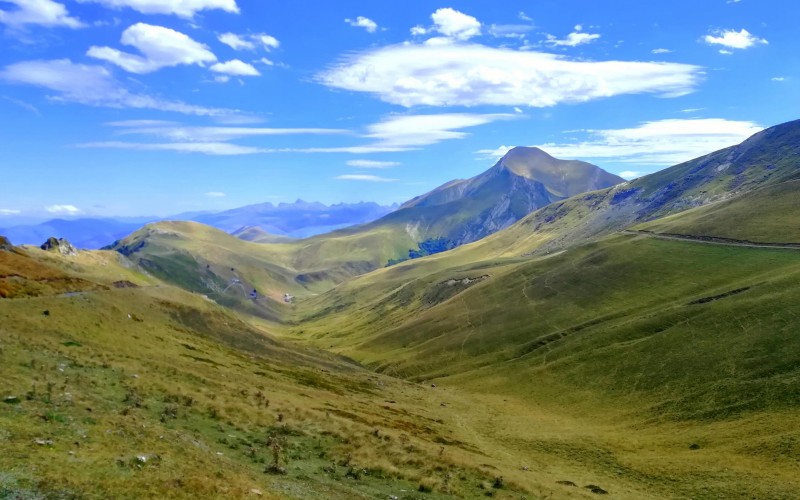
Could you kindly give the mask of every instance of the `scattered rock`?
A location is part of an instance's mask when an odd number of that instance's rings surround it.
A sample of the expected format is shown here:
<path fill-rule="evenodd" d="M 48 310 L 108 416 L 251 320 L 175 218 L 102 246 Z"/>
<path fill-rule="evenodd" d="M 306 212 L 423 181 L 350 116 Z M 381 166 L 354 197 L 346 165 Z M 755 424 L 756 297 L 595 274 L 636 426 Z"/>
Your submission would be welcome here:
<path fill-rule="evenodd" d="M 696 450 L 700 449 L 700 445 L 699 445 L 696 443 L 692 443 L 689 447 L 690 450 Z"/>
<path fill-rule="evenodd" d="M 57 239 L 54 237 L 50 237 L 45 243 L 40 246 L 41 249 L 47 251 L 57 252 L 65 256 L 73 256 L 78 254 L 78 250 L 64 238 Z"/>
<path fill-rule="evenodd" d="M 529 467 L 528 466 L 524 466 L 520 468 L 522 469 L 520 470 L 525 471 L 529 471 Z"/>
<path fill-rule="evenodd" d="M 431 384 L 431 388 L 436 388 L 436 384 Z"/>
<path fill-rule="evenodd" d="M 254 488 L 250 490 L 250 493 L 257 496 L 262 496 L 263 494 L 264 493 L 260 490 L 256 488 Z"/>
<path fill-rule="evenodd" d="M 592 493 L 597 494 L 602 494 L 600 495 L 608 494 L 608 492 L 602 488 L 596 485 L 591 484 L 584 487 L 592 492 Z"/>
<path fill-rule="evenodd" d="M 4 403 L 9 404 L 19 404 L 21 401 L 18 397 L 14 396 L 6 396 L 3 400 Z"/>
<path fill-rule="evenodd" d="M 136 284 L 126 280 L 121 280 L 113 283 L 114 288 L 139 288 L 139 285 L 136 285 Z"/>
<path fill-rule="evenodd" d="M 52 446 L 54 445 L 54 441 L 49 439 L 45 439 L 37 438 L 33 440 L 34 443 L 41 446 Z"/>
<path fill-rule="evenodd" d="M 560 480 L 555 482 L 558 484 L 564 485 L 568 486 L 577 487 L 577 484 L 571 481 L 567 480 Z"/>
<path fill-rule="evenodd" d="M 45 316 L 50 316 L 50 311 L 48 310 L 44 310 L 42 314 Z"/>

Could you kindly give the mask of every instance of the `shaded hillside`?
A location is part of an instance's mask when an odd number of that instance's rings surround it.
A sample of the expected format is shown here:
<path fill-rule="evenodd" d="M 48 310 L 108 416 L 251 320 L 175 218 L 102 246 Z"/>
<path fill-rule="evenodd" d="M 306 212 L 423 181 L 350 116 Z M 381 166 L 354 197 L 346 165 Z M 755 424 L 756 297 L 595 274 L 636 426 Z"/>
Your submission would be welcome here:
<path fill-rule="evenodd" d="M 753 136 L 739 145 L 730 147 L 611 188 L 587 193 L 554 203 L 529 215 L 508 230 L 485 239 L 472 249 L 474 259 L 484 255 L 521 255 L 532 252 L 542 254 L 561 250 L 575 244 L 644 222 L 727 199 L 766 186 L 775 185 L 785 181 L 800 178 L 800 120 L 771 127 Z"/>
<path fill-rule="evenodd" d="M 475 241 L 509 226 L 533 211 L 554 202 L 581 193 L 615 185 L 625 180 L 586 162 L 561 160 L 554 158 L 538 148 L 517 147 L 512 149 L 489 170 L 471 179 L 452 181 L 406 203 L 397 211 L 371 225 L 405 223 L 406 230 L 418 241 L 441 239 L 446 240 L 449 248 Z"/>

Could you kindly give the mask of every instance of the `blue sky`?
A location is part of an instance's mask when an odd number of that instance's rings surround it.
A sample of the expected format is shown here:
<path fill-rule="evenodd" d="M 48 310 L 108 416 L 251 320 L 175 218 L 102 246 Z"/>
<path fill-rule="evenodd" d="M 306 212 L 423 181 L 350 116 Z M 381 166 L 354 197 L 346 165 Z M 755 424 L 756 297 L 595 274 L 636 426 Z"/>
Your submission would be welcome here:
<path fill-rule="evenodd" d="M 300 198 L 328 203 L 360 201 L 401 202 L 454 178 L 470 177 L 486 169 L 511 145 L 539 146 L 557 157 L 583 159 L 626 177 L 648 173 L 738 142 L 764 127 L 798 118 L 800 81 L 797 34 L 800 6 L 795 0 L 673 0 L 666 2 L 571 0 L 434 2 L 211 0 L 0 0 L 0 135 L 2 183 L 0 226 L 25 217 L 160 215 L 196 210 L 214 210 L 262 202 L 287 202 Z"/>

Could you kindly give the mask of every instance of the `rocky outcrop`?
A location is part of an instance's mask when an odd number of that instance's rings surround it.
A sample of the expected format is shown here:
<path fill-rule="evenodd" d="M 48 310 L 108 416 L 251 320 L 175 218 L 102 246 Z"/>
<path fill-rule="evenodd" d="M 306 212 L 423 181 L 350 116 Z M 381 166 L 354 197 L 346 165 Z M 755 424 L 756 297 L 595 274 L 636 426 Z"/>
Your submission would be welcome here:
<path fill-rule="evenodd" d="M 0 236 L 0 251 L 11 251 L 15 248 L 14 247 L 11 243 L 6 237 L 2 236 Z"/>
<path fill-rule="evenodd" d="M 78 254 L 78 250 L 64 238 L 58 239 L 54 237 L 50 237 L 45 243 L 40 246 L 42 250 L 60 253 L 61 255 L 68 256 L 73 256 Z"/>

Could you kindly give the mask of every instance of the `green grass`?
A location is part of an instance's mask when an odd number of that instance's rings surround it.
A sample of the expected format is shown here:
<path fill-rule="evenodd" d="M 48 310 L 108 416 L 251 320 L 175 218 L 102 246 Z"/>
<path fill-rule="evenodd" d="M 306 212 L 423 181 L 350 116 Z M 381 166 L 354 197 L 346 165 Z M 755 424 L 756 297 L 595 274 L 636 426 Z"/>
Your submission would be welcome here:
<path fill-rule="evenodd" d="M 109 253 L 85 253 L 76 258 L 48 257 L 32 251 L 15 254 L 0 251 L 0 264 L 26 265 L 25 290 L 39 290 L 0 300 L 0 396 L 4 402 L 0 407 L 0 490 L 4 497 L 126 498 L 139 497 L 177 498 L 252 497 L 251 489 L 259 489 L 265 498 L 371 498 L 395 495 L 404 498 L 441 498 L 450 493 L 465 497 L 475 496 L 483 482 L 492 482 L 498 471 L 483 470 L 484 454 L 444 444 L 465 442 L 446 415 L 437 416 L 439 403 L 425 399 L 426 388 L 372 373 L 336 356 L 294 346 L 278 340 L 203 297 L 139 276 L 140 288 L 116 288 L 109 285 L 120 275 L 134 276 Z M 71 269 L 85 277 L 84 288 L 65 296 L 59 288 L 34 288 L 37 279 L 78 278 L 63 269 Z M 511 483 L 498 494 L 512 499 L 526 490 Z M 274 461 L 274 443 L 284 475 L 264 472 Z M 417 491 L 421 483 L 434 489 L 429 494 Z M 106 265 L 93 267 L 89 263 L 98 259 Z"/>

